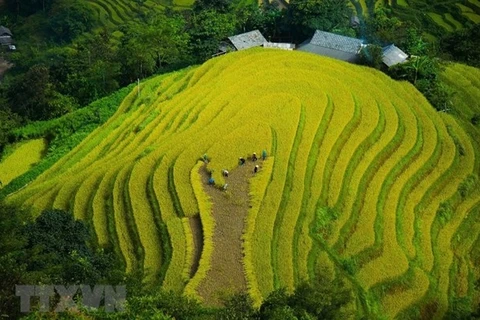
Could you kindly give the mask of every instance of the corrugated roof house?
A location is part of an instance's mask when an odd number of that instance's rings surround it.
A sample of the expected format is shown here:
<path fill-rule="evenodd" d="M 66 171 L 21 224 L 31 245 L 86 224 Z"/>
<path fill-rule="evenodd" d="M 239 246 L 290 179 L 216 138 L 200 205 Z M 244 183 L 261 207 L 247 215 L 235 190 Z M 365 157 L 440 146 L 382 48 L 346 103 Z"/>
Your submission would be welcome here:
<path fill-rule="evenodd" d="M 263 45 L 264 48 L 273 48 L 287 50 L 294 50 L 295 48 L 295 44 L 289 43 L 281 43 L 269 42 L 265 42 Z"/>
<path fill-rule="evenodd" d="M 383 63 L 389 67 L 390 67 L 397 64 L 402 63 L 406 61 L 408 57 L 408 54 L 407 54 L 393 44 L 390 45 L 383 48 L 383 55 L 382 59 Z"/>
<path fill-rule="evenodd" d="M 3 26 L 0 26 L 0 44 L 3 45 L 11 45 L 13 41 L 12 37 L 13 35 L 9 29 Z"/>
<path fill-rule="evenodd" d="M 0 26 L 0 36 L 4 36 L 7 35 L 11 37 L 12 35 L 13 37 L 13 35 L 10 30 L 10 29 L 7 28 L 3 26 Z"/>
<path fill-rule="evenodd" d="M 358 16 L 354 15 L 350 17 L 350 23 L 351 27 L 356 28 L 360 25 L 360 20 Z"/>
<path fill-rule="evenodd" d="M 359 58 L 359 52 L 364 44 L 362 40 L 317 30 L 312 38 L 299 46 L 298 50 L 314 53 L 321 55 L 326 56 L 345 61 L 356 62 Z"/>
<path fill-rule="evenodd" d="M 237 50 L 243 50 L 248 49 L 254 47 L 261 46 L 267 41 L 264 37 L 259 30 L 254 30 L 249 32 L 229 37 L 228 38 Z"/>

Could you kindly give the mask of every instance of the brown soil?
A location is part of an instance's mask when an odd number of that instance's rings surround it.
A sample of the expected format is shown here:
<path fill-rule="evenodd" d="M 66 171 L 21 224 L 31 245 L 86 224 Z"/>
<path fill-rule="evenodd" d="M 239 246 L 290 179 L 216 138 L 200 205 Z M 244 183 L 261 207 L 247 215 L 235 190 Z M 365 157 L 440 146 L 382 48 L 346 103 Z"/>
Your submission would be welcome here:
<path fill-rule="evenodd" d="M 203 248 L 203 236 L 201 220 L 199 216 L 196 216 L 189 219 L 190 227 L 192 231 L 193 239 L 193 245 L 194 249 L 193 256 L 192 260 L 193 260 L 190 272 L 190 278 L 192 278 L 198 269 L 200 259 Z"/>
<path fill-rule="evenodd" d="M 225 179 L 228 186 L 227 191 L 223 191 L 207 184 L 209 176 L 205 167 L 200 168 L 200 172 L 207 194 L 211 197 L 213 204 L 212 209 L 213 217 L 215 220 L 215 228 L 213 236 L 213 249 L 211 261 L 211 267 L 203 281 L 199 284 L 198 289 L 199 294 L 207 305 L 219 306 L 223 303 L 222 299 L 236 292 L 246 292 L 247 286 L 243 264 L 242 237 L 245 225 L 245 220 L 249 207 L 248 184 L 248 179 L 254 175 L 253 170 L 255 164 L 260 164 L 261 161 L 255 162 L 248 161 L 245 165 L 238 167 L 229 173 L 229 177 Z"/>

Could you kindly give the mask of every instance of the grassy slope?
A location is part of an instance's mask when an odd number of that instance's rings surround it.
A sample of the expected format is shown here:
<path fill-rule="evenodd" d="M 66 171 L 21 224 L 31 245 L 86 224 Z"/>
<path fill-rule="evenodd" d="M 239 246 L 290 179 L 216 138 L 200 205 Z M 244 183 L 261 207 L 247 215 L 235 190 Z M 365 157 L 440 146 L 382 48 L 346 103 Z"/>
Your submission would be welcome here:
<path fill-rule="evenodd" d="M 99 242 L 112 245 L 123 256 L 128 269 L 143 268 L 151 285 L 162 283 L 167 288 L 181 291 L 188 282 L 192 259 L 192 235 L 185 217 L 200 215 L 210 233 L 213 226 L 205 212 L 209 208 L 201 196 L 193 172 L 200 156 L 207 152 L 212 161 L 208 164 L 219 184 L 224 180 L 218 174 L 222 168 L 233 169 L 238 158 L 263 149 L 273 156 L 267 175 L 261 179 L 261 186 L 252 189 L 254 205 L 247 221 L 248 229 L 244 236 L 245 262 L 249 290 L 257 301 L 273 289 L 282 286 L 291 287 L 326 264 L 349 279 L 355 289 L 367 302 L 361 304 L 362 313 L 379 312 L 389 317 L 419 314 L 435 300 L 437 316 L 444 314 L 456 296 L 473 302 L 473 278 L 478 277 L 478 238 L 480 227 L 471 220 L 480 205 L 480 195 L 474 191 L 460 193 L 470 174 L 479 175 L 478 146 L 473 138 L 479 132 L 467 122 L 475 111 L 466 97 L 480 88 L 474 75 L 458 86 L 458 123 L 449 115 L 437 113 L 411 85 L 395 82 L 377 71 L 304 53 L 257 49 L 212 59 L 202 66 L 151 79 L 142 85 L 140 95 L 133 89 L 111 118 L 27 187 L 6 199 L 31 206 L 38 210 L 56 205 L 74 211 L 75 215 L 91 222 L 95 228 Z M 199 270 L 208 270 L 210 262 L 208 252 L 203 252 Z M 447 79 L 455 78 L 454 71 L 466 73 L 454 66 L 446 72 Z M 216 246 L 206 233 L 204 249 Z M 187 291 L 194 295 L 196 285 L 192 284 Z"/>
<path fill-rule="evenodd" d="M 25 173 L 33 166 L 41 160 L 46 148 L 46 141 L 43 139 L 34 139 L 36 140 L 25 141 L 13 146 L 14 150 L 12 150 L 10 154 L 4 158 L 0 164 L 0 180 L 2 184 L 0 188 L 5 185 L 9 184 L 11 181 Z"/>

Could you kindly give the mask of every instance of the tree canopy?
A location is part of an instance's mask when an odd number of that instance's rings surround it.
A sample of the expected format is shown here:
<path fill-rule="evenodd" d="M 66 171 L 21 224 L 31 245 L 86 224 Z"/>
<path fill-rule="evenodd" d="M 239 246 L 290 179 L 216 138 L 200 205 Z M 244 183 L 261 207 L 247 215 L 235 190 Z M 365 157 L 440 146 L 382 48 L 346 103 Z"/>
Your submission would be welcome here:
<path fill-rule="evenodd" d="M 306 36 L 311 36 L 316 29 L 327 31 L 340 30 L 348 27 L 350 18 L 353 13 L 348 0 L 292 0 L 289 4 L 289 16 L 294 26 L 296 26 L 298 34 L 302 34 Z"/>

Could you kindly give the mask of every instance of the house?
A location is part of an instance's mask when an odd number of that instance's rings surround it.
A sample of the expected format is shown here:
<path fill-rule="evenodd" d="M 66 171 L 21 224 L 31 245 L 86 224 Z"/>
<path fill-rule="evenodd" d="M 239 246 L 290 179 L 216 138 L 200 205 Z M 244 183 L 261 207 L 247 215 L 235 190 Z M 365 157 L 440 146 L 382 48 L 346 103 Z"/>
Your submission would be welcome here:
<path fill-rule="evenodd" d="M 358 28 L 360 25 L 360 20 L 358 16 L 354 15 L 352 15 L 350 20 L 350 24 L 352 28 Z"/>
<path fill-rule="evenodd" d="M 273 48 L 285 50 L 289 50 L 290 51 L 295 49 L 295 44 L 289 43 L 281 43 L 269 42 L 265 42 L 263 45 L 264 48 Z"/>
<path fill-rule="evenodd" d="M 0 26 L 0 45 L 10 46 L 13 42 L 13 38 L 12 40 L 13 35 L 9 29 L 3 26 Z"/>
<path fill-rule="evenodd" d="M 236 49 L 237 50 L 243 50 L 248 49 L 254 47 L 261 46 L 267 41 L 264 37 L 259 30 L 254 30 L 249 32 L 229 37 L 228 38 L 233 45 Z"/>
<path fill-rule="evenodd" d="M 390 67 L 397 64 L 402 63 L 406 61 L 408 57 L 408 54 L 407 54 L 393 44 L 387 46 L 382 49 L 383 53 L 382 54 L 382 60 L 384 64 L 388 67 Z"/>
<path fill-rule="evenodd" d="M 362 40 L 317 30 L 312 38 L 299 46 L 298 50 L 317 54 L 330 57 L 341 60 L 351 62 L 356 62 L 359 58 L 359 53 L 364 44 Z"/>
<path fill-rule="evenodd" d="M 225 41 L 223 41 L 219 44 L 217 53 L 213 54 L 212 57 L 214 57 L 225 54 L 232 51 L 235 51 L 235 49 L 232 44 Z"/>

